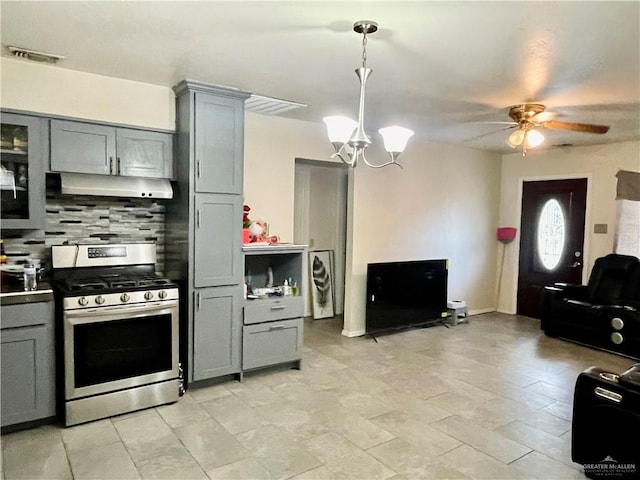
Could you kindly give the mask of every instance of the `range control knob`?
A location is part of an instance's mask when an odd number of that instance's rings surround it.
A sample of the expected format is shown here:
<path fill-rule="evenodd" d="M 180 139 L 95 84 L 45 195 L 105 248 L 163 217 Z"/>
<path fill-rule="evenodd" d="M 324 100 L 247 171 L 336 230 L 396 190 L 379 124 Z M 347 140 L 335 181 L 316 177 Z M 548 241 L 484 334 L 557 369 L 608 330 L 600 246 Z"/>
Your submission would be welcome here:
<path fill-rule="evenodd" d="M 124 303 L 128 302 L 130 299 L 130 298 L 129 294 L 125 293 L 124 293 L 120 296 L 120 300 Z"/>
<path fill-rule="evenodd" d="M 153 297 L 153 292 L 149 291 L 146 291 L 144 295 L 145 300 L 151 300 Z"/>
<path fill-rule="evenodd" d="M 165 299 L 167 296 L 167 292 L 165 290 L 161 290 L 158 295 L 160 299 Z"/>
<path fill-rule="evenodd" d="M 80 297 L 78 300 L 78 304 L 82 306 L 87 306 L 89 302 L 86 297 Z"/>
<path fill-rule="evenodd" d="M 100 305 L 104 304 L 105 300 L 106 299 L 102 296 L 100 295 L 95 298 L 95 303 L 99 305 Z"/>

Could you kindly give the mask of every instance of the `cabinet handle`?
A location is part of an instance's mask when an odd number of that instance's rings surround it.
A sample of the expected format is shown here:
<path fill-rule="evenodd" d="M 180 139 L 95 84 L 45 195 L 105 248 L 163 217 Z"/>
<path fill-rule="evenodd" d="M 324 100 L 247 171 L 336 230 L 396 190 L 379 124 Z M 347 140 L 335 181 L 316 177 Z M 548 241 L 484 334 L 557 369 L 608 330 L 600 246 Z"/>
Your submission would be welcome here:
<path fill-rule="evenodd" d="M 196 174 L 197 178 L 200 178 L 200 160 L 197 160 L 196 163 Z"/>
<path fill-rule="evenodd" d="M 270 326 L 270 330 L 276 330 L 285 329 L 285 325 L 273 325 L 275 326 Z"/>
<path fill-rule="evenodd" d="M 121 161 L 120 157 L 117 157 L 117 175 L 120 175 L 121 173 Z"/>
<path fill-rule="evenodd" d="M 110 175 L 113 174 L 113 158 L 111 155 L 109 158 L 109 173 Z"/>
<path fill-rule="evenodd" d="M 200 293 L 196 293 L 196 310 L 199 311 L 200 309 Z"/>
<path fill-rule="evenodd" d="M 286 308 L 286 306 L 273 306 L 272 305 L 271 310 L 282 310 Z"/>
<path fill-rule="evenodd" d="M 196 227 L 199 228 L 200 228 L 200 212 L 199 208 L 196 212 Z"/>

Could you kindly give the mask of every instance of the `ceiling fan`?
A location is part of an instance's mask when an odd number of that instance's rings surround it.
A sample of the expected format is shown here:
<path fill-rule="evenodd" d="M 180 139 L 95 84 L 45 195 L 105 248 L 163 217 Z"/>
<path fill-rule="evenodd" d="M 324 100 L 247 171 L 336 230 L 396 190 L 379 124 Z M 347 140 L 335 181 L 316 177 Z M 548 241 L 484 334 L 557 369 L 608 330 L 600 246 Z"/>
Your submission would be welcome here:
<path fill-rule="evenodd" d="M 545 119 L 546 116 L 539 115 L 547 108 L 541 104 L 521 104 L 510 107 L 508 113 L 513 122 L 508 122 L 511 126 L 504 129 L 519 127 L 507 139 L 507 144 L 513 148 L 522 146 L 522 154 L 524 157 L 529 149 L 537 147 L 544 141 L 544 137 L 540 132 L 540 127 L 558 130 L 565 130 L 579 132 L 599 134 L 603 134 L 607 133 L 610 127 L 601 125 L 566 122 Z"/>

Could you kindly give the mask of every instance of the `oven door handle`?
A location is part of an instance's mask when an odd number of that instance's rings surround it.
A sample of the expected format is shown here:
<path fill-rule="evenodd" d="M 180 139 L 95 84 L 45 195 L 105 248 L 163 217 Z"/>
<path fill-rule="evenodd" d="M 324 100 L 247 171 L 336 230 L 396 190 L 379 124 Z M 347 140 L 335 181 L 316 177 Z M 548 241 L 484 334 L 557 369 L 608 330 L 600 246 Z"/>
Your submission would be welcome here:
<path fill-rule="evenodd" d="M 67 317 L 81 317 L 91 313 L 94 316 L 107 315 L 111 315 L 116 312 L 131 312 L 143 310 L 147 311 L 151 311 L 169 309 L 177 306 L 177 302 L 169 302 L 163 303 L 156 302 L 139 305 L 123 305 L 95 308 L 86 309 L 68 310 L 64 312 Z"/>

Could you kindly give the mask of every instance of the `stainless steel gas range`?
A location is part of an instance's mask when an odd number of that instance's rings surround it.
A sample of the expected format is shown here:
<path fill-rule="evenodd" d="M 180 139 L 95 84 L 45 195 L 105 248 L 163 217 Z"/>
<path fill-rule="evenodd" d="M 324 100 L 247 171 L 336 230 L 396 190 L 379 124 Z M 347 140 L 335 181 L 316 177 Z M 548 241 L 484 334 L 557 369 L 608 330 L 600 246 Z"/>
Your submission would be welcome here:
<path fill-rule="evenodd" d="M 63 413 L 65 425 L 69 426 L 132 411 L 178 401 L 180 388 L 179 367 L 179 297 L 177 285 L 157 274 L 155 270 L 155 244 L 64 245 L 52 247 L 52 276 L 57 309 L 56 320 L 60 380 L 58 402 L 64 405 Z"/>

